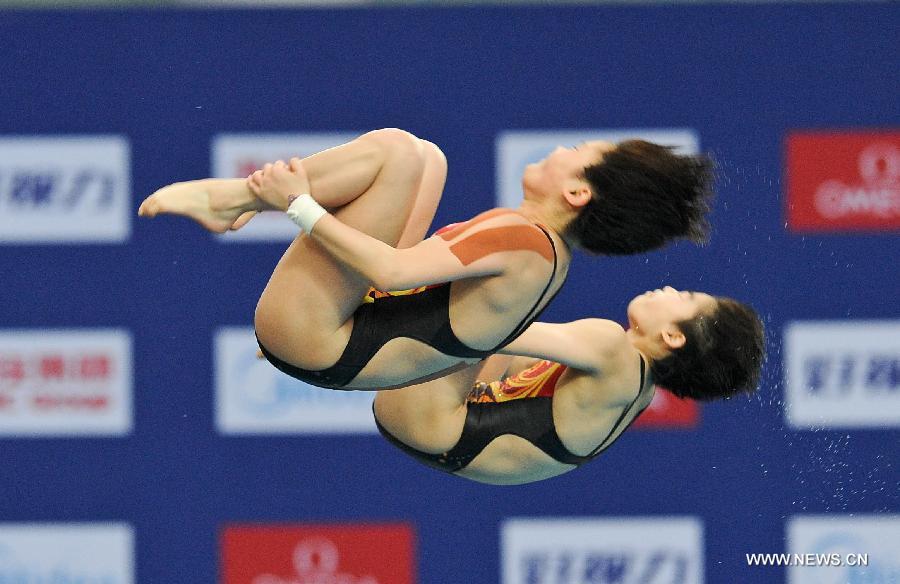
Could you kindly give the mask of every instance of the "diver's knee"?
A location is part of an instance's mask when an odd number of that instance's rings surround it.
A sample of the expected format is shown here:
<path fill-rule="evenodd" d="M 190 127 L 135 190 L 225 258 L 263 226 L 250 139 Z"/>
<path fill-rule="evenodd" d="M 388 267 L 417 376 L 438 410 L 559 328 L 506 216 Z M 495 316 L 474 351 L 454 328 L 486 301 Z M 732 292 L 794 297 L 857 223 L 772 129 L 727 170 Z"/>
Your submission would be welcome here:
<path fill-rule="evenodd" d="M 413 163 L 424 164 L 425 158 L 425 150 L 421 140 L 407 131 L 396 128 L 384 128 L 366 133 L 362 138 L 377 142 L 389 158 L 401 160 L 406 163 Z"/>
<path fill-rule="evenodd" d="M 435 144 L 427 140 L 419 139 L 422 147 L 426 165 L 433 171 L 446 175 L 447 171 L 447 161 L 445 156 L 441 149 Z"/>

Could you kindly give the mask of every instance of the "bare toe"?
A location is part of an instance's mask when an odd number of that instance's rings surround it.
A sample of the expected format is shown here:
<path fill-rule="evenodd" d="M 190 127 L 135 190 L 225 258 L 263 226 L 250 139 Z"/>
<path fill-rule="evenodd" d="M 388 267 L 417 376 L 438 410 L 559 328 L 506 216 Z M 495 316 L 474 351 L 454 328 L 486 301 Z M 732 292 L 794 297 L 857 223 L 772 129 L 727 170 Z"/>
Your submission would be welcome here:
<path fill-rule="evenodd" d="M 144 200 L 141 204 L 138 211 L 138 216 L 149 217 L 153 217 L 157 215 L 158 211 L 158 205 L 154 199 L 154 195 L 152 195 Z"/>

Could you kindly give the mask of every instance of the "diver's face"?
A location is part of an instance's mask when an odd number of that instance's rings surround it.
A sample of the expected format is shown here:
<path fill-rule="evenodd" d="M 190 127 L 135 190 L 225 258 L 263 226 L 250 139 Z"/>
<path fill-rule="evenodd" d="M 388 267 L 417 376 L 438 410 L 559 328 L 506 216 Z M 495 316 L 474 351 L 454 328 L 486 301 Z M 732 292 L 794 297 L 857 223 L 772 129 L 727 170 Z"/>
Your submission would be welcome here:
<path fill-rule="evenodd" d="M 679 322 L 692 319 L 701 313 L 711 312 L 715 308 L 716 302 L 714 296 L 701 292 L 680 291 L 668 286 L 661 289 L 647 292 L 636 297 L 630 302 L 627 310 L 629 323 L 629 327 L 644 336 L 656 336 Z"/>
<path fill-rule="evenodd" d="M 525 170 L 523 181 L 526 191 L 533 191 L 541 193 L 561 192 L 567 189 L 572 182 L 581 180 L 581 175 L 586 167 L 596 164 L 602 160 L 603 155 L 616 148 L 614 143 L 603 141 L 590 141 L 569 147 L 559 146 L 539 162 L 528 165 Z"/>

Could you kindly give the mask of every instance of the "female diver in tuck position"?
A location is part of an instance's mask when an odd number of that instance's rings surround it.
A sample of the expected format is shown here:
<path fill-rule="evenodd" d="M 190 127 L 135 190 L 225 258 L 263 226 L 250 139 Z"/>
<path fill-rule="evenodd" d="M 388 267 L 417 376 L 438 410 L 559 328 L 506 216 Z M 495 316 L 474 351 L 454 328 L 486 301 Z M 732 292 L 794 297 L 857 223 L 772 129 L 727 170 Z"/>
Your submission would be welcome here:
<path fill-rule="evenodd" d="M 562 324 L 535 323 L 500 352 L 521 357 L 494 355 L 481 364 L 423 384 L 377 393 L 374 405 L 375 421 L 386 440 L 428 466 L 473 480 L 494 484 L 521 484 L 549 478 L 572 470 L 606 451 L 651 402 L 657 383 L 680 397 L 706 401 L 755 390 L 764 353 L 763 325 L 751 308 L 732 299 L 666 288 L 637 296 L 628 304 L 628 330 L 609 320 L 588 319 Z"/>
<path fill-rule="evenodd" d="M 305 231 L 290 246 L 275 269 L 259 301 L 255 317 L 257 338 L 267 359 L 285 373 L 320 387 L 371 390 L 401 387 L 433 379 L 479 362 L 520 335 L 562 286 L 575 246 L 595 254 L 630 254 L 652 250 L 680 237 L 703 242 L 711 192 L 711 162 L 703 156 L 679 156 L 666 147 L 635 140 L 614 144 L 598 141 L 555 150 L 539 163 L 528 165 L 523 176 L 524 201 L 517 210 L 494 209 L 422 241 L 440 200 L 446 176 L 446 159 L 436 146 L 398 129 L 372 131 L 346 144 L 285 164 L 279 161 L 244 179 L 189 181 L 164 187 L 143 201 L 138 214 L 149 218 L 163 212 L 188 216 L 216 233 L 241 227 L 259 210 L 285 210 Z M 409 290 L 414 293 L 381 297 L 367 303 L 371 287 L 380 290 Z"/>

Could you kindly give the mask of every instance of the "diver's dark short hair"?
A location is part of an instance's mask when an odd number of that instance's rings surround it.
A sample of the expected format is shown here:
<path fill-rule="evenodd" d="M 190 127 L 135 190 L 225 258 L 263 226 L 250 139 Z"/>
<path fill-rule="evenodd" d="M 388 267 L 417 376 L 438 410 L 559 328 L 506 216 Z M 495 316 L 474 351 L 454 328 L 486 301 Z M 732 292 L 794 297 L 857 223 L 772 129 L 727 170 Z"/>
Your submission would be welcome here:
<path fill-rule="evenodd" d="M 583 177 L 591 186 L 593 197 L 566 229 L 566 233 L 577 241 L 579 246 L 592 254 L 625 255 L 645 252 L 658 248 L 675 239 L 686 239 L 703 244 L 708 238 L 709 225 L 706 217 L 713 195 L 713 161 L 705 155 L 680 155 L 674 153 L 673 148 L 639 140 L 627 140 L 604 155 L 601 161 L 584 169 Z"/>
<path fill-rule="evenodd" d="M 739 393 L 749 393 L 756 389 L 764 356 L 765 346 L 763 325 L 755 311 L 749 306 L 729 298 L 718 297 L 716 306 L 711 312 L 702 313 L 691 319 L 676 324 L 686 337 L 686 343 L 665 357 L 652 363 L 651 370 L 656 384 L 669 390 L 679 397 L 705 401 L 720 398 L 726 398 Z"/>

